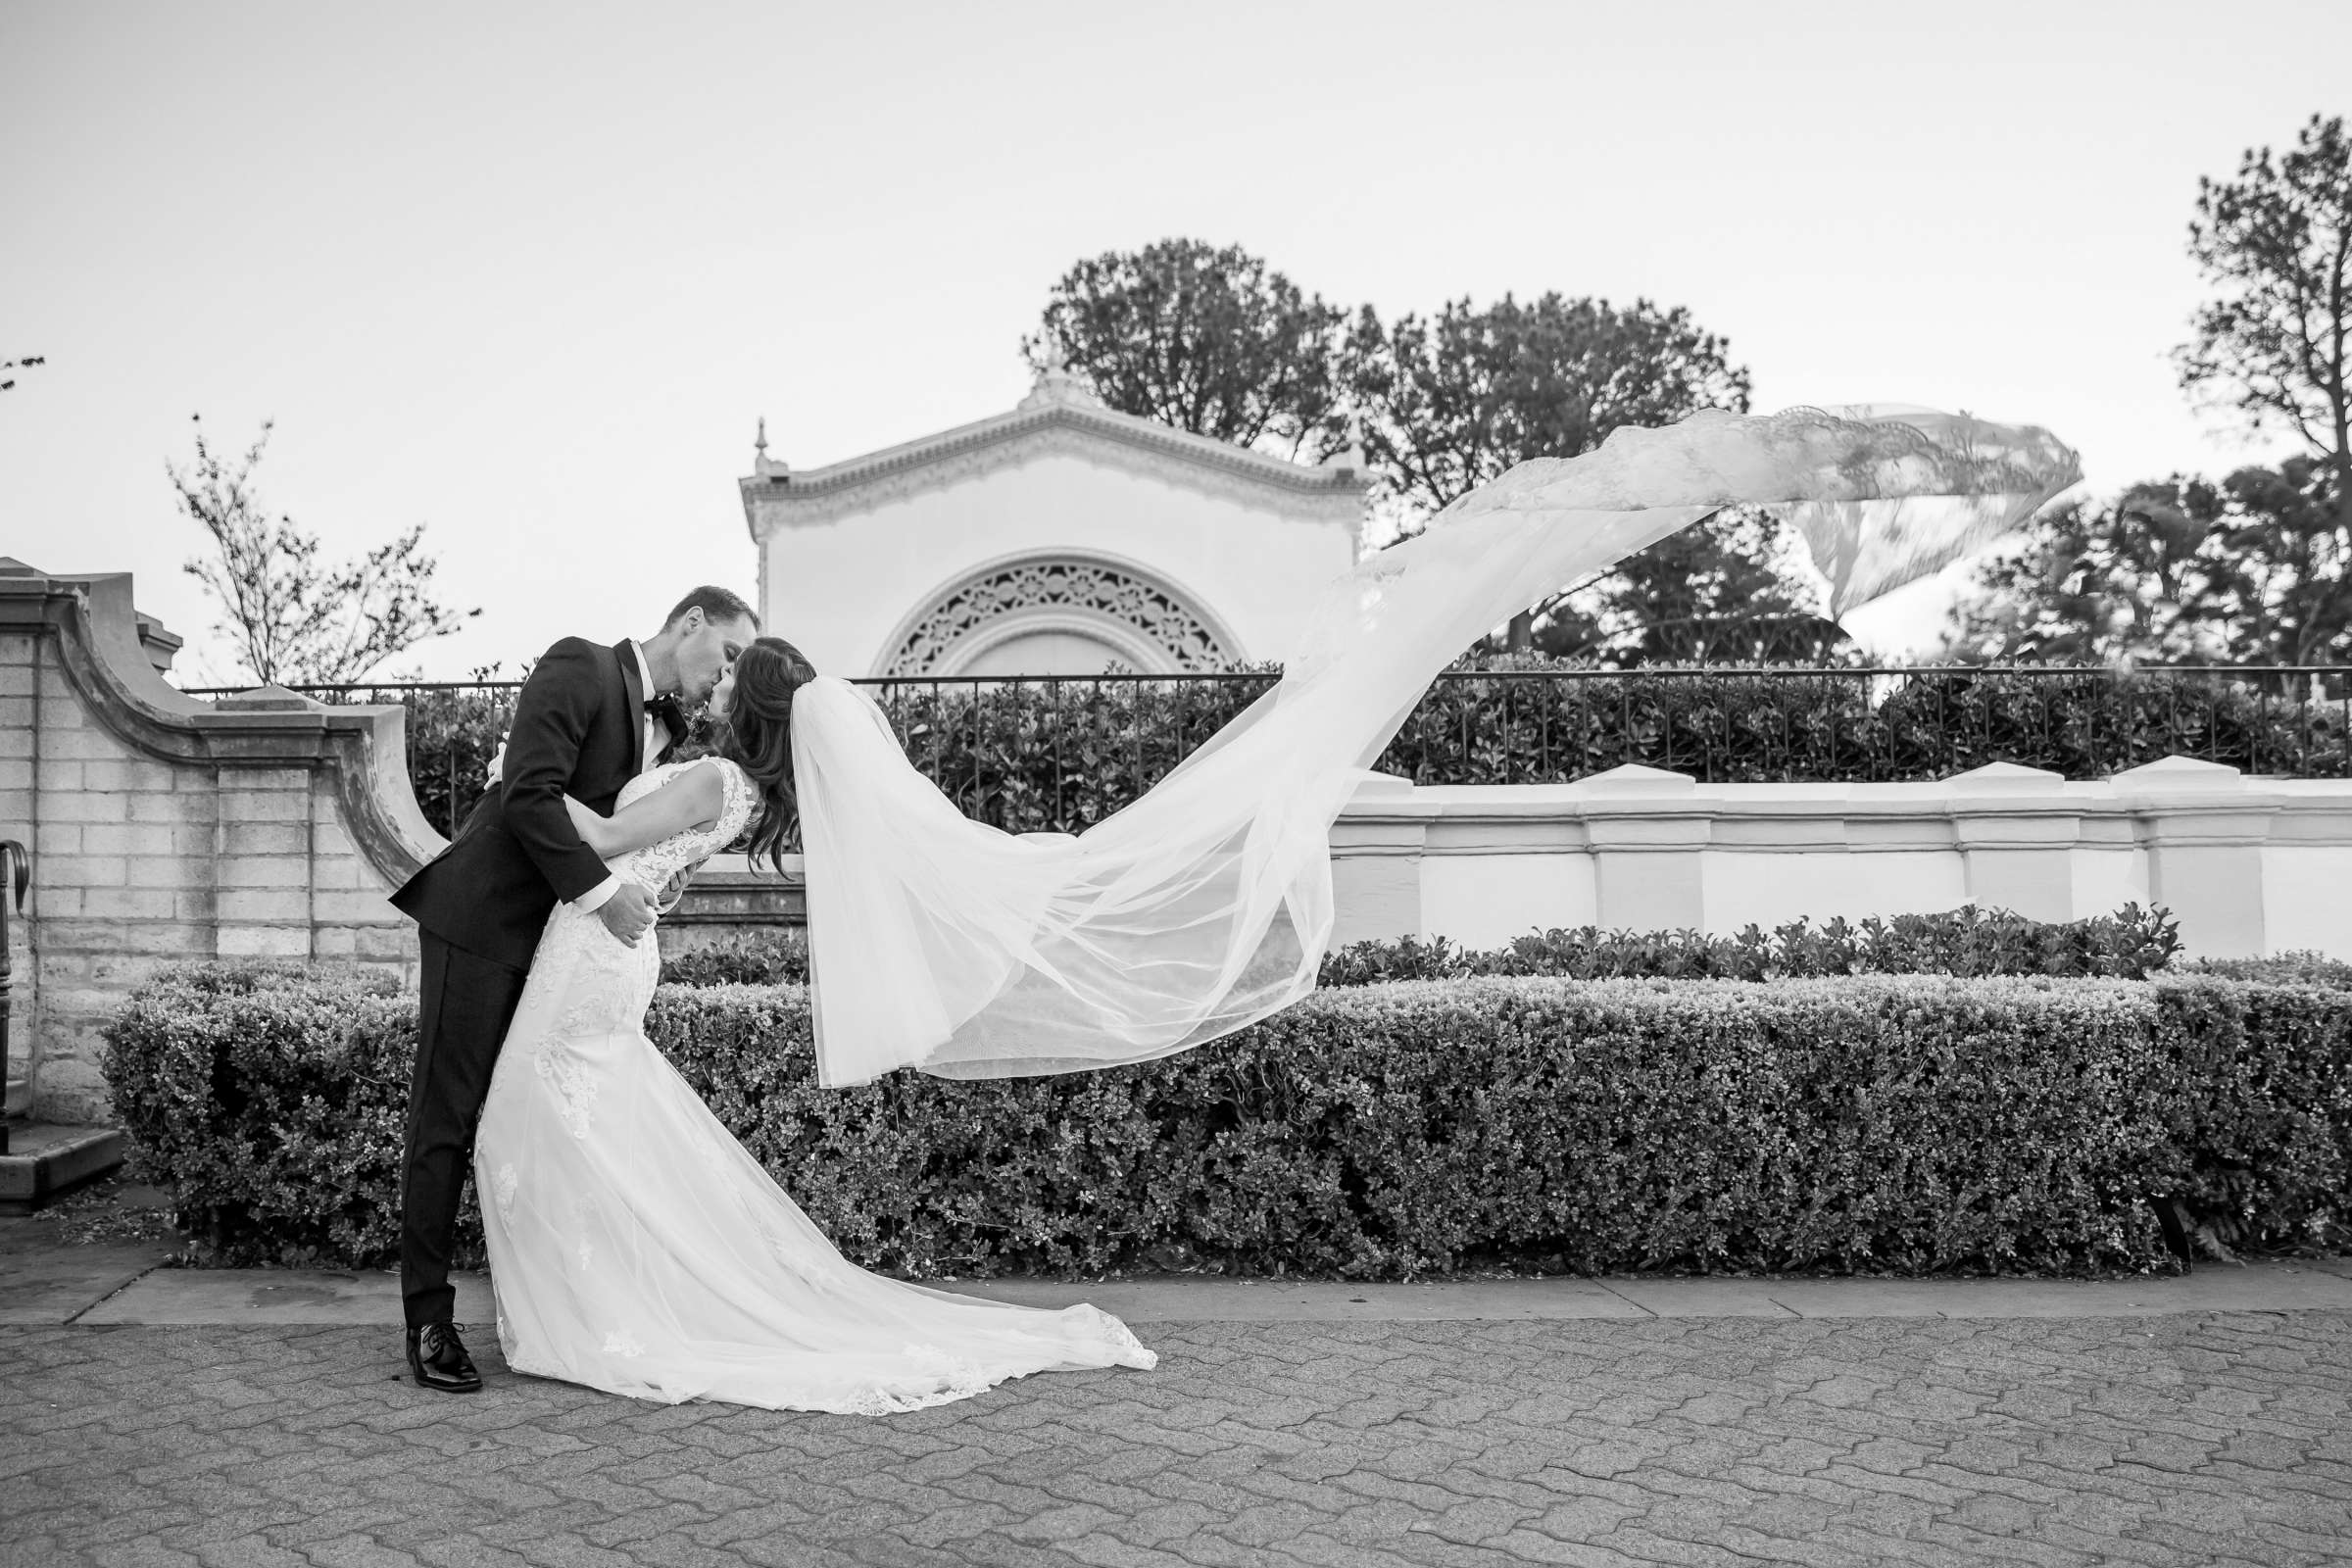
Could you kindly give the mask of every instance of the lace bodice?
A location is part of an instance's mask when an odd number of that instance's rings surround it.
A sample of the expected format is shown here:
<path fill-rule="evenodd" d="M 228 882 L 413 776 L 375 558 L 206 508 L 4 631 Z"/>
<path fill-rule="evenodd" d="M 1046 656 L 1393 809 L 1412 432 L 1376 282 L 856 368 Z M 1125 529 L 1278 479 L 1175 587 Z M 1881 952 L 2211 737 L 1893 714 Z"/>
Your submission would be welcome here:
<path fill-rule="evenodd" d="M 631 948 L 611 935 L 597 913 L 564 902 L 553 909 L 501 1056 L 520 1060 L 555 1087 L 565 1120 L 577 1136 L 587 1137 L 598 1089 L 563 1042 L 637 1027 L 659 980 L 660 964 L 658 932 Z M 719 773 L 723 805 L 712 826 L 686 831 L 606 861 L 614 874 L 658 897 L 665 882 L 735 841 L 749 822 L 758 801 L 754 785 L 734 762 L 710 759 Z M 702 763 L 699 760 L 651 768 L 624 787 L 616 804 L 623 808 Z"/>
<path fill-rule="evenodd" d="M 717 768 L 722 790 L 722 808 L 716 821 L 709 828 L 681 833 L 608 861 L 614 873 L 656 893 L 679 871 L 691 867 L 734 842 L 748 826 L 758 805 L 757 790 L 738 764 L 724 759 L 713 758 L 662 764 L 631 780 L 618 795 L 614 809 L 623 809 L 706 761 Z"/>

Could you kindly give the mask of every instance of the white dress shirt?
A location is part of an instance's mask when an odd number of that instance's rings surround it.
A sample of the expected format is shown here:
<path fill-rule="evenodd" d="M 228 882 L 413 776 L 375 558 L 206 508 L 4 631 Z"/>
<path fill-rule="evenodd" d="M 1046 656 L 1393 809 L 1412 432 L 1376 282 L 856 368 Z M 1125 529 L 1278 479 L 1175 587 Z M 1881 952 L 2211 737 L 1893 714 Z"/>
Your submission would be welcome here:
<path fill-rule="evenodd" d="M 651 711 L 640 714 L 644 745 L 645 770 L 651 770 L 671 742 L 668 731 Z M 619 885 L 616 877 L 609 875 L 605 880 L 572 902 L 582 912 L 593 911 L 609 901 Z M 629 645 L 641 677 L 641 689 L 649 702 L 655 695 L 653 676 L 641 646 L 632 640 Z"/>

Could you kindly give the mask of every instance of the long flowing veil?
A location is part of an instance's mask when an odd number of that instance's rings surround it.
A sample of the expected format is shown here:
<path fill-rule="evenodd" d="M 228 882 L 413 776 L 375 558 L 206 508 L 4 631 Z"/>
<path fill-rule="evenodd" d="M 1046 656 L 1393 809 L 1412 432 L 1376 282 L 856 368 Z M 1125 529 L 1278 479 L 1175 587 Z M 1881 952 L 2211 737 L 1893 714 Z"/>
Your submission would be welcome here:
<path fill-rule="evenodd" d="M 1208 1042 L 1294 1003 L 1311 991 L 1333 922 L 1328 832 L 1337 815 L 1433 679 L 1473 641 L 1519 611 L 1730 504 L 1785 508 L 1849 605 L 1863 564 L 1874 594 L 1932 570 L 2024 517 L 2079 476 L 2074 454 L 2040 428 L 1879 407 L 1752 416 L 1701 415 L 1665 429 L 1621 429 L 1590 455 L 1525 463 L 1442 512 L 1422 535 L 1366 559 L 1321 593 L 1276 685 L 1140 800 L 1081 834 L 1009 834 L 969 820 L 906 760 L 882 711 L 856 686 L 829 676 L 803 688 L 794 701 L 794 748 L 808 887 L 816 1050 L 823 1084 L 859 1084 L 903 1065 L 954 1079 L 1048 1074 L 1144 1061 Z"/>

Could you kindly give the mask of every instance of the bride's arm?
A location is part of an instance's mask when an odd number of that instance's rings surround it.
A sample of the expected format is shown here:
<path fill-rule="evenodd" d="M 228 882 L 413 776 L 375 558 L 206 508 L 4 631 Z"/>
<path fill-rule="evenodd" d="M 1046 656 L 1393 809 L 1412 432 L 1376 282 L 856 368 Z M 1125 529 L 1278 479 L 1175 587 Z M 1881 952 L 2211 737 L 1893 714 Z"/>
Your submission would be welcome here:
<path fill-rule="evenodd" d="M 717 764 L 704 760 L 609 817 L 601 817 L 575 799 L 564 797 L 565 808 L 584 844 L 605 860 L 692 829 L 706 828 L 716 822 L 724 807 L 723 789 Z"/>

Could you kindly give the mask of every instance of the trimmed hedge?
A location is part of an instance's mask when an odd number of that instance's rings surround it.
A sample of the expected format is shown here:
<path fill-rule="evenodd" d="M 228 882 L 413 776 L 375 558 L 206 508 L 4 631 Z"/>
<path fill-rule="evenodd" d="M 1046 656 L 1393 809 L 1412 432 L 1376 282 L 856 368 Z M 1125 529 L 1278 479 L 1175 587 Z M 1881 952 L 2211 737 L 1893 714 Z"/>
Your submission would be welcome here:
<path fill-rule="evenodd" d="M 1648 668 L 1613 672 L 1523 653 L 1466 661 L 1430 687 L 1375 766 L 1428 785 L 1565 782 L 1629 762 L 1691 773 L 1704 782 L 1934 780 L 1994 760 L 2050 768 L 2072 779 L 2097 778 L 2174 754 L 2203 758 L 2255 772 L 2342 777 L 2351 767 L 2344 699 L 2279 678 L 2087 668 L 2028 671 L 1959 668 L 1887 675 L 1838 668 Z M 1279 671 L 1268 665 L 1215 681 L 1049 682 L 1009 687 L 904 682 L 876 690 L 909 758 L 967 814 L 1012 831 L 1079 831 L 1126 806 L 1273 684 Z M 446 833 L 472 805 L 513 705 L 509 688 L 410 693 L 410 774 L 427 817 Z"/>
<path fill-rule="evenodd" d="M 416 1046 L 416 1002 L 388 975 L 352 966 L 296 967 L 250 962 L 174 966 L 137 991 L 109 1029 L 105 1067 L 116 1115 L 131 1139 L 130 1173 L 172 1189 L 175 1221 L 209 1260 L 231 1266 L 262 1263 L 360 1265 L 395 1255 L 405 1117 Z M 477 1208 L 468 1183 L 461 1221 L 460 1265 L 477 1264 L 483 1254 Z"/>
<path fill-rule="evenodd" d="M 1500 679 L 1509 670 L 1573 671 L 1541 655 L 1482 659 L 1432 688 L 1376 766 L 1429 784 L 1561 782 L 1633 762 L 1689 773 L 1705 782 L 1934 780 L 1993 761 L 2013 761 L 2089 780 L 2172 755 L 2204 758 L 2253 772 L 2340 777 L 2351 763 L 2343 697 L 2273 675 L 2054 667 L 2029 670 L 1954 667 L 1881 674 L 1839 668 L 1644 668 L 1545 679 Z"/>
<path fill-rule="evenodd" d="M 1869 973 L 1929 973 L 1970 977 L 2008 975 L 2088 976 L 2143 979 L 2166 967 L 2179 951 L 2178 924 L 2166 909 L 2129 905 L 2114 915 L 2061 923 L 2034 921 L 2009 911 L 1965 907 L 1941 913 L 1848 921 L 1838 916 L 1817 927 L 1804 917 L 1765 932 L 1753 925 L 1733 937 L 1710 937 L 1691 930 L 1642 933 L 1586 927 L 1533 932 L 1498 950 L 1470 950 L 1442 938 L 1368 939 L 1326 954 L 1317 983 L 1328 988 L 1406 980 L 1443 980 L 1494 975 L 1549 976 L 1579 979 L 1635 978 L 1769 980 Z M 807 984 L 809 975 L 804 932 L 743 933 L 663 960 L 662 980 L 674 984 Z M 2278 978 L 2303 977 L 2292 968 Z"/>
<path fill-rule="evenodd" d="M 1489 1264 L 1576 1273 L 1633 1269 L 2071 1272 L 2172 1267 L 2146 1197 L 2173 1194 L 2221 1242 L 2278 1247 L 2342 1244 L 2352 1140 L 2352 992 L 2199 977 L 2155 982 L 1864 977 L 1767 984 L 1500 978 L 1387 984 L 1322 994 L 1217 1046 L 1137 1067 L 1050 1079 L 958 1085 L 906 1073 L 854 1091 L 821 1091 L 812 1080 L 806 992 L 797 987 L 663 987 L 648 1031 L 715 1112 L 854 1261 L 913 1277 L 1159 1266 L 1393 1278 Z M 112 1029 L 108 1070 L 142 1178 L 171 1184 L 177 1213 L 212 1260 L 376 1262 L 396 1247 L 397 1159 L 413 1004 L 368 976 L 247 967 L 174 970 L 140 992 Z"/>

